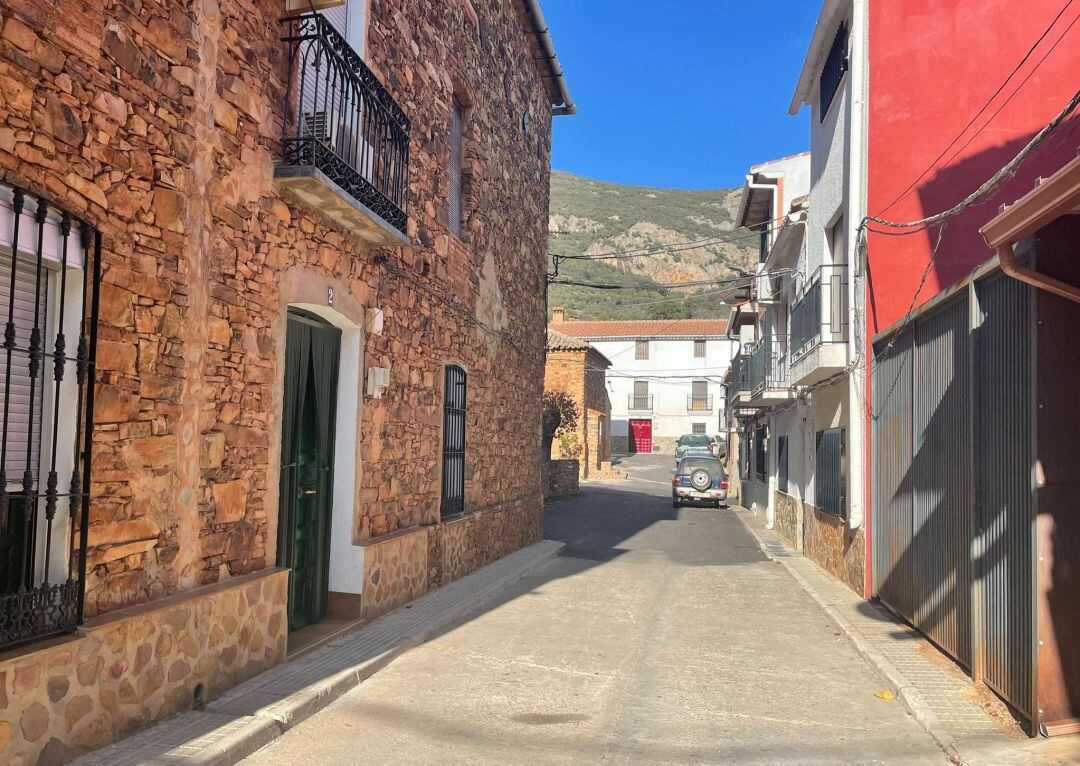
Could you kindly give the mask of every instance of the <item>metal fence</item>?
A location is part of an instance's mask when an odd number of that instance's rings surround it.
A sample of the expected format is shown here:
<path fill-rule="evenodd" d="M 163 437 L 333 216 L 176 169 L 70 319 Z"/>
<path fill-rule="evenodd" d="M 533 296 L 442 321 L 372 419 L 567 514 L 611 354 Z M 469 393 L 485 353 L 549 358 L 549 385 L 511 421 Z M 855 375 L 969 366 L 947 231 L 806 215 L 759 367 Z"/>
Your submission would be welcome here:
<path fill-rule="evenodd" d="M 0 350 L 0 394 L 3 406 L 0 427 L 0 649 L 70 631 L 82 622 L 86 574 L 97 323 L 99 301 L 101 236 L 94 228 L 44 198 L 34 197 L 20 188 L 0 187 L 0 311 L 5 326 Z"/>
<path fill-rule="evenodd" d="M 653 407 L 653 395 L 642 395 L 628 394 L 628 409 L 635 411 L 652 411 Z"/>
<path fill-rule="evenodd" d="M 283 143 L 283 166 L 317 168 L 342 189 L 401 232 L 406 232 L 410 122 L 395 100 L 332 24 L 319 12 L 311 12 L 283 18 L 284 40 L 289 46 L 289 68 Z"/>
<path fill-rule="evenodd" d="M 788 371 L 785 339 L 781 337 L 766 336 L 754 348 L 750 362 L 750 379 L 749 384 L 752 391 L 758 393 L 764 390 L 775 390 L 788 388 Z"/>
<path fill-rule="evenodd" d="M 711 412 L 713 409 L 713 395 L 689 395 L 687 398 L 687 412 Z"/>

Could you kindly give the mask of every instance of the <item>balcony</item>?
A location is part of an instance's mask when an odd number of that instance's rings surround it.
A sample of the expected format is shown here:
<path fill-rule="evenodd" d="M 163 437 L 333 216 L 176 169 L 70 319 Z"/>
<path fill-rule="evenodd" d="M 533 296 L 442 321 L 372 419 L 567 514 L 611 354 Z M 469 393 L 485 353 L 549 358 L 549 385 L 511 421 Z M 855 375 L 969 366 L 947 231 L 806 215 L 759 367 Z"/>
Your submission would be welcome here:
<path fill-rule="evenodd" d="M 689 395 L 687 398 L 687 413 L 711 413 L 714 408 L 712 395 Z"/>
<path fill-rule="evenodd" d="M 628 410 L 639 412 L 652 412 L 653 408 L 653 395 L 638 395 L 630 394 L 628 398 Z"/>
<path fill-rule="evenodd" d="M 750 404 L 756 407 L 771 406 L 789 401 L 795 394 L 789 381 L 787 346 L 784 338 L 767 336 L 754 347 L 750 363 L 750 385 L 751 391 Z"/>
<path fill-rule="evenodd" d="M 847 338 L 847 293 L 846 264 L 821 266 L 812 276 L 803 296 L 793 307 L 791 313 L 791 385 L 813 385 L 843 370 L 848 361 Z"/>
<path fill-rule="evenodd" d="M 321 14 L 312 12 L 283 18 L 284 40 L 289 46 L 289 68 L 281 162 L 275 167 L 275 180 L 281 190 L 298 203 L 321 214 L 370 243 L 378 245 L 407 245 L 407 206 L 410 123 L 404 112 L 355 51 Z"/>
<path fill-rule="evenodd" d="M 729 413 L 739 407 L 747 404 L 750 394 L 750 355 L 744 352 L 738 355 L 732 360 L 730 369 L 725 382 L 725 403 Z"/>

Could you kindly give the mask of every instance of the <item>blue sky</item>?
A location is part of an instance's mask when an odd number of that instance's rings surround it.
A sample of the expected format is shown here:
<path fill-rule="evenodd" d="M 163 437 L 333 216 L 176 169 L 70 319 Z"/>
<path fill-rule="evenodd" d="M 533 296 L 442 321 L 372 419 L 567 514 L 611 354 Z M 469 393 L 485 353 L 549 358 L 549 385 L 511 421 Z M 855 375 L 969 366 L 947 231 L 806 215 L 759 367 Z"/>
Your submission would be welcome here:
<path fill-rule="evenodd" d="M 814 0 L 573 0 L 543 0 L 543 6 L 579 115 L 556 118 L 552 167 L 596 179 L 636 185 L 696 189 L 739 185 L 750 164 L 805 151 L 810 143 L 807 111 L 793 117 L 786 112 L 821 3 Z"/>

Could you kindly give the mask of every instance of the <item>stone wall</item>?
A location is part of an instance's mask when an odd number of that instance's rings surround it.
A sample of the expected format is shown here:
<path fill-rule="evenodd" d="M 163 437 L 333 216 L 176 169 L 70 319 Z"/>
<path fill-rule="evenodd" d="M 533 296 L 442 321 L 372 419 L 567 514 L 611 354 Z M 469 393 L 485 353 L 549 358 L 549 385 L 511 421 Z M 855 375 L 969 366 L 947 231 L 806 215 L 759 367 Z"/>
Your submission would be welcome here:
<path fill-rule="evenodd" d="M 546 481 L 545 488 L 545 498 L 556 498 L 570 496 L 577 494 L 579 490 L 579 466 L 577 460 L 551 460 L 545 472 Z"/>
<path fill-rule="evenodd" d="M 572 396 L 579 409 L 579 420 L 575 428 L 554 440 L 551 453 L 552 460 L 575 459 L 579 460 L 581 478 L 589 478 L 611 460 L 612 442 L 610 431 L 611 407 L 606 384 L 606 368 L 609 364 L 605 357 L 593 348 L 572 351 L 549 350 L 546 357 L 544 386 L 547 391 L 562 391 Z"/>
<path fill-rule="evenodd" d="M 268 570 L 141 607 L 132 607 L 88 622 L 82 635 L 50 641 L 30 651 L 14 651 L 0 656 L 0 762 L 14 766 L 64 763 L 82 753 L 105 746 L 143 726 L 191 707 L 199 687 L 206 700 L 281 662 L 285 656 L 287 623 L 286 610 L 288 575 L 285 570 Z"/>
<path fill-rule="evenodd" d="M 803 501 L 777 489 L 773 494 L 775 511 L 774 522 L 776 531 L 796 550 L 803 550 Z"/>
<path fill-rule="evenodd" d="M 429 588 L 429 527 L 410 530 L 401 530 L 381 538 L 365 541 L 364 578 L 360 615 L 363 620 L 373 619 L 422 596 Z"/>
<path fill-rule="evenodd" d="M 863 529 L 850 529 L 845 520 L 824 512 L 812 505 L 803 502 L 804 522 L 804 554 L 833 576 L 862 596 L 864 589 L 865 535 Z"/>
<path fill-rule="evenodd" d="M 380 400 L 364 399 L 359 418 L 354 543 L 410 527 L 438 525 L 440 446 L 443 365 L 455 360 L 470 372 L 466 501 L 469 511 L 513 506 L 517 517 L 498 525 L 516 544 L 537 539 L 542 499 L 536 450 L 543 355 L 550 118 L 548 85 L 521 2 L 478 3 L 475 17 L 461 3 L 448 6 L 416 0 L 371 0 L 366 57 L 413 122 L 410 169 L 409 235 L 415 247 L 378 252 L 283 197 L 272 182 L 289 65 L 278 22 L 282 3 L 268 0 L 215 0 L 69 3 L 60 14 L 51 0 L 0 3 L 0 178 L 45 194 L 102 229 L 104 244 L 87 610 L 95 615 L 265 568 L 276 561 L 276 516 L 283 339 L 288 302 L 325 304 L 329 288 L 336 294 L 335 310 L 363 328 L 366 309 L 382 309 L 386 330 L 364 336 L 364 366 L 390 368 L 392 381 Z M 469 103 L 464 239 L 450 236 L 446 219 L 451 97 L 456 92 Z"/>

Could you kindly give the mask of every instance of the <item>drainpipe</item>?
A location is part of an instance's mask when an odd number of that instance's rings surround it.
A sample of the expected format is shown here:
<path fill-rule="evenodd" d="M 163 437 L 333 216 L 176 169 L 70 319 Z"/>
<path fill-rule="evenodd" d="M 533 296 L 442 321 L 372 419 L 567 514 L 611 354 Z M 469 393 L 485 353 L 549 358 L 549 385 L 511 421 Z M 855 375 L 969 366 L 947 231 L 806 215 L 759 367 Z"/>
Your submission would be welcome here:
<path fill-rule="evenodd" d="M 1016 260 L 1013 245 L 1006 243 L 998 246 L 996 250 L 1002 270 L 1008 275 L 1018 280 L 1076 303 L 1080 303 L 1080 288 L 1021 265 Z"/>
<path fill-rule="evenodd" d="M 848 208 L 846 217 L 847 233 L 849 349 L 849 359 L 854 360 L 864 351 L 865 331 L 862 308 L 864 295 L 862 255 L 859 248 L 856 223 L 861 221 L 866 212 L 866 185 L 867 163 L 866 157 L 867 83 L 867 39 L 868 21 L 866 0 L 852 0 L 853 47 L 850 55 L 852 100 L 848 121 L 849 129 Z M 866 381 L 863 366 L 858 364 L 848 377 L 848 406 L 849 444 L 848 448 L 849 502 L 848 522 L 851 529 L 867 531 L 866 522 L 867 414 L 859 405 L 865 398 Z M 872 548 L 867 538 L 866 563 L 868 567 Z"/>
<path fill-rule="evenodd" d="M 578 109 L 570 96 L 562 67 L 555 50 L 554 43 L 548 26 L 541 9 L 539 0 L 527 0 L 527 6 L 531 14 L 535 32 L 544 50 L 552 77 L 555 81 L 560 95 L 561 104 L 553 105 L 552 114 L 556 116 L 577 114 Z"/>

